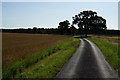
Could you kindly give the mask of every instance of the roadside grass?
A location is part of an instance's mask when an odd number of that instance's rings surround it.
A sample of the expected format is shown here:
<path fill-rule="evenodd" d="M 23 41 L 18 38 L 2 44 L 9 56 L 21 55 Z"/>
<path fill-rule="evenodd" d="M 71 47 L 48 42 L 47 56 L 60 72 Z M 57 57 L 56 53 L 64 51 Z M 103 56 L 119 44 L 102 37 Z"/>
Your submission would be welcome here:
<path fill-rule="evenodd" d="M 120 65 L 118 63 L 120 60 L 120 56 L 119 58 L 120 55 L 117 53 L 120 52 L 120 50 L 118 49 L 120 46 L 119 45 L 115 45 L 110 42 L 107 40 L 99 38 L 89 37 L 90 38 L 86 38 L 93 42 L 100 48 L 103 53 L 105 57 L 105 58 L 108 62 L 118 73 L 120 76 L 119 70 L 120 72 Z"/>
<path fill-rule="evenodd" d="M 32 66 L 31 66 L 23 71 L 23 72 L 16 75 L 15 77 L 18 78 L 52 78 L 60 71 L 62 67 L 68 60 L 73 54 L 76 50 L 77 46 L 78 48 L 79 42 L 80 40 L 72 38 L 62 43 L 61 48 L 60 50 L 49 56 L 45 58 L 36 64 Z"/>
<path fill-rule="evenodd" d="M 21 78 L 36 78 L 40 77 L 41 79 L 41 77 L 45 78 L 47 77 L 51 77 L 55 76 L 56 73 L 60 70 L 63 65 L 72 55 L 75 51 L 79 44 L 80 39 L 69 38 L 69 39 L 62 41 L 61 41 L 52 47 L 51 47 L 35 54 L 33 54 L 33 55 L 21 60 L 19 60 L 15 62 L 11 65 L 9 67 L 5 67 L 3 70 L 3 78 L 16 78 L 14 77 Z"/>

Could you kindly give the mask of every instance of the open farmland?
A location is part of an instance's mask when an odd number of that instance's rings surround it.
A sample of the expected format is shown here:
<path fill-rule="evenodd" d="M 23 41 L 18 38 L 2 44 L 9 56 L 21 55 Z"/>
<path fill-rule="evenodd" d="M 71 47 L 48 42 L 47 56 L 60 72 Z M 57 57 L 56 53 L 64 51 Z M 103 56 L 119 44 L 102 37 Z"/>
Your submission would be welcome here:
<path fill-rule="evenodd" d="M 22 59 L 35 53 L 41 50 L 49 47 L 55 44 L 61 40 L 63 40 L 69 38 L 68 36 L 56 35 L 39 34 L 27 34 L 11 33 L 2 33 L 2 50 L 3 62 L 3 66 L 4 66 L 18 59 Z"/>

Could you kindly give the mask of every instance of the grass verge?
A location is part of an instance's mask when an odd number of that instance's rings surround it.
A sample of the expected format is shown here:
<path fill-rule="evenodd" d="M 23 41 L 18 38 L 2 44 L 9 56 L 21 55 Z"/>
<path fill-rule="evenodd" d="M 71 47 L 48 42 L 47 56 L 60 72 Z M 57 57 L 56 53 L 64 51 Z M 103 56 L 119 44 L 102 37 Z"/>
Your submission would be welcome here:
<path fill-rule="evenodd" d="M 99 38 L 94 38 L 90 37 L 92 38 L 86 38 L 93 42 L 100 48 L 104 55 L 109 64 L 117 71 L 120 76 L 119 70 L 120 72 L 120 65 L 118 63 L 120 60 L 120 56 L 119 58 L 120 55 L 117 53 L 120 52 L 120 50 L 117 48 L 120 47 L 120 46 L 116 45 L 114 45 L 108 41 L 107 40 L 99 39 L 101 38 L 97 39 Z"/>
<path fill-rule="evenodd" d="M 8 67 L 4 68 L 3 71 L 3 78 L 11 78 L 9 77 L 13 78 L 17 77 L 18 78 L 47 78 L 47 77 L 49 78 L 55 76 L 56 73 L 60 70 L 63 65 L 72 55 L 75 51 L 79 44 L 79 39 L 70 38 L 70 39 L 62 41 L 55 45 L 55 46 L 44 50 L 26 58 L 23 60 L 19 60 L 14 63 Z"/>

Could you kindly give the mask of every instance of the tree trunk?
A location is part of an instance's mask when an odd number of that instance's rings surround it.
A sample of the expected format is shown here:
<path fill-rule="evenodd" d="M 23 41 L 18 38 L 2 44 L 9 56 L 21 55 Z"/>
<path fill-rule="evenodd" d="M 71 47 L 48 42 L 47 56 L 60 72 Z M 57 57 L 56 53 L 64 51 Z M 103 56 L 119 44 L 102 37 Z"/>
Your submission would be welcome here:
<path fill-rule="evenodd" d="M 87 37 L 87 33 L 86 32 L 85 37 Z"/>
<path fill-rule="evenodd" d="M 87 37 L 88 31 L 87 27 L 85 30 L 85 37 Z"/>

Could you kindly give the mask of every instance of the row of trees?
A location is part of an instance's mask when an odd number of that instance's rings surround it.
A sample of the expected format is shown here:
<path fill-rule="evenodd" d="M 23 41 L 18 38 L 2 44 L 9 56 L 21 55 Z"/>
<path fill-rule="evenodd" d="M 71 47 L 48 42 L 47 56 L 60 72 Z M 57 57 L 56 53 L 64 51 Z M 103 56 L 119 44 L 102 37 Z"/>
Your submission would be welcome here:
<path fill-rule="evenodd" d="M 88 33 L 93 34 L 104 34 L 105 30 L 107 29 L 106 24 L 106 20 L 100 16 L 97 15 L 97 12 L 96 12 L 89 10 L 90 11 L 86 10 L 88 11 L 83 11 L 79 13 L 73 17 L 72 18 L 73 20 L 71 24 L 69 24 L 71 23 L 67 20 L 60 22 L 58 28 L 54 28 L 48 29 L 33 27 L 33 29 L 5 29 L 1 30 L 4 32 L 8 32 L 21 33 L 27 33 L 42 34 L 55 34 L 70 35 L 81 34 L 85 34 L 85 36 L 86 38 Z M 76 30 L 75 25 L 78 26 L 79 29 L 77 29 Z"/>
<path fill-rule="evenodd" d="M 107 29 L 106 24 L 106 20 L 100 16 L 97 15 L 97 12 L 91 11 L 92 10 L 88 11 L 85 11 L 81 12 L 73 17 L 72 18 L 73 20 L 71 26 L 70 24 L 68 20 L 67 20 L 60 22 L 58 28 L 61 34 L 70 34 L 74 35 L 76 30 L 77 29 L 73 26 L 76 25 L 79 27 L 79 31 L 83 32 L 85 35 L 86 38 L 89 31 L 91 31 L 97 32 L 98 31 L 103 32 Z"/>

